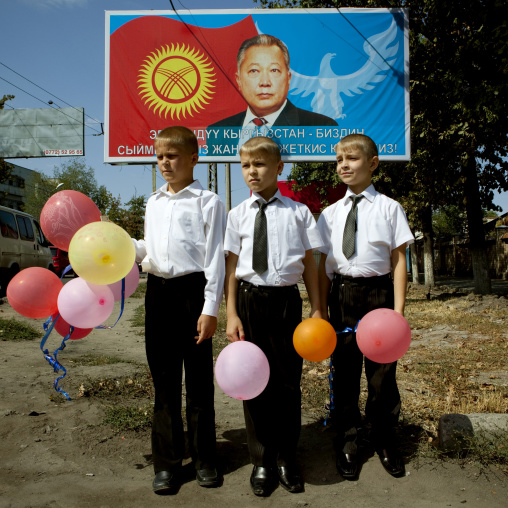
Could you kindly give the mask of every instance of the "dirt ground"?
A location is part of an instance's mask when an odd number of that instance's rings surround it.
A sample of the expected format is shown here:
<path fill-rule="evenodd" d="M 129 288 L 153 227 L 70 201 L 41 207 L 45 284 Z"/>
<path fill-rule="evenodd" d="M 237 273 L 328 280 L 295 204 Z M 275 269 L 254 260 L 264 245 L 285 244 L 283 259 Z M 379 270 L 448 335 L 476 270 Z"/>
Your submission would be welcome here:
<path fill-rule="evenodd" d="M 508 493 L 507 477 L 495 469 L 488 470 L 441 461 L 437 458 L 414 458 L 406 464 L 407 475 L 396 480 L 385 472 L 375 455 L 365 456 L 358 482 L 344 481 L 336 472 L 330 432 L 312 414 L 303 414 L 299 459 L 305 482 L 305 493 L 291 494 L 279 487 L 269 498 L 256 498 L 249 489 L 250 464 L 247 451 L 241 402 L 228 397 L 217 386 L 215 398 L 218 448 L 225 483 L 218 489 L 201 489 L 194 480 L 191 463 L 186 465 L 186 480 L 177 494 L 172 496 L 158 496 L 151 492 L 153 469 L 151 462 L 150 437 L 149 431 L 117 433 L 109 426 L 102 424 L 106 406 L 97 398 L 79 397 L 79 388 L 87 379 L 128 376 L 144 371 L 145 357 L 143 338 L 128 320 L 142 300 L 129 298 L 126 303 L 124 313 L 118 324 L 112 330 L 95 330 L 83 340 L 71 341 L 58 357 L 68 371 L 63 386 L 73 399 L 70 403 L 54 391 L 53 381 L 57 376 L 44 359 L 38 341 L 2 341 L 0 382 L 0 507 L 140 507 L 177 506 L 234 508 L 255 506 L 368 507 L 459 507 L 491 508 L 505 506 Z M 120 357 L 124 362 L 101 366 L 73 366 L 73 361 L 89 353 Z M 27 320 L 13 311 L 4 298 L 0 308 L 0 317 L 24 320 L 38 327 L 43 321 Z M 52 351 L 58 347 L 61 339 L 53 332 L 46 346 Z M 448 331 L 432 330 L 431 344 Z M 418 330 L 419 336 L 425 336 L 425 330 Z"/>

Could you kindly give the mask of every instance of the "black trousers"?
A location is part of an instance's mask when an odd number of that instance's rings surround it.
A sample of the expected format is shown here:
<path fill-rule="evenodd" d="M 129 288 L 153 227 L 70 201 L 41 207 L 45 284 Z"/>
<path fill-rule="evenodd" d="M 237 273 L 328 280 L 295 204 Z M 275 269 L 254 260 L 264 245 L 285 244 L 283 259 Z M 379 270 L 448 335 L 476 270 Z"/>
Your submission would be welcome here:
<path fill-rule="evenodd" d="M 332 386 L 334 397 L 334 409 L 332 413 L 334 424 L 338 431 L 336 446 L 345 453 L 356 453 L 357 428 L 361 420 L 359 405 L 360 381 L 364 358 L 357 345 L 355 332 L 338 334 L 337 346 L 332 356 L 334 371 Z M 389 275 L 366 278 L 349 278 L 336 275 L 333 281 L 328 300 L 330 320 L 336 331 L 341 332 L 348 327 L 354 329 L 359 320 L 370 311 L 379 308 L 394 308 L 393 283 Z M 400 396 L 396 381 L 396 362 L 388 364 L 378 364 L 365 357 L 365 371 L 368 387 L 368 394 L 365 410 L 366 420 L 372 424 L 373 435 L 376 446 L 390 445 L 393 438 L 393 428 L 397 423 L 401 408 Z"/>
<path fill-rule="evenodd" d="M 145 302 L 146 313 L 145 324 L 145 338 L 147 358 L 155 389 L 155 400 L 152 430 L 152 454 L 155 473 L 165 470 L 173 471 L 179 467 L 185 456 L 185 443 L 182 416 L 182 366 L 185 370 L 186 404 L 187 431 L 190 454 L 197 470 L 215 464 L 216 456 L 212 340 L 205 340 L 202 344 L 196 345 L 197 322 L 203 308 L 206 279 L 203 273 L 194 273 L 172 279 L 165 279 L 149 274 Z"/>
<path fill-rule="evenodd" d="M 270 367 L 270 377 L 267 387 L 258 397 L 244 402 L 244 411 L 249 451 L 252 463 L 256 466 L 273 467 L 277 462 L 281 465 L 294 464 L 301 426 L 301 393 L 300 384 L 303 360 L 296 352 L 293 345 L 293 331 L 301 321 L 302 311 L 302 300 L 297 286 L 279 287 L 256 286 L 240 280 L 237 301 L 238 314 L 242 322 L 247 340 L 259 346 L 267 357 Z"/>

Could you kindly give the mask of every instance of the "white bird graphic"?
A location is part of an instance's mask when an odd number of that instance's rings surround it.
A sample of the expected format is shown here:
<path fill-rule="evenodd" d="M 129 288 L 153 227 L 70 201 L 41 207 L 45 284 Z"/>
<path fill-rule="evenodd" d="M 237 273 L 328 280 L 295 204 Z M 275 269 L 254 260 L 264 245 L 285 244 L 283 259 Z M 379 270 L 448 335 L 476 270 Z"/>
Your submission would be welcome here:
<path fill-rule="evenodd" d="M 344 104 L 339 94 L 343 94 L 350 97 L 356 94 L 361 94 L 365 91 L 375 89 L 373 83 L 378 83 L 387 78 L 387 73 L 392 67 L 396 60 L 399 42 L 390 47 L 397 35 L 397 25 L 395 19 L 386 31 L 372 36 L 364 42 L 363 48 L 369 59 L 362 67 L 352 74 L 341 76 L 334 73 L 330 64 L 336 53 L 327 53 L 322 59 L 318 76 L 305 76 L 291 69 L 292 76 L 290 86 L 290 94 L 305 97 L 314 93 L 311 105 L 313 111 L 341 120 L 347 116 L 343 112 Z"/>

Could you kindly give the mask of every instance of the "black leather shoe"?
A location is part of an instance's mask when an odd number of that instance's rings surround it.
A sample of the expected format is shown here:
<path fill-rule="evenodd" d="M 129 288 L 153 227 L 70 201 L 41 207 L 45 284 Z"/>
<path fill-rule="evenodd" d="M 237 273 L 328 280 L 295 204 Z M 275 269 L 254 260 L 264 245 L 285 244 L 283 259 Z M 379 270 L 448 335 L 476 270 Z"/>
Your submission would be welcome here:
<path fill-rule="evenodd" d="M 405 466 L 402 458 L 396 450 L 392 448 L 382 448 L 377 451 L 380 459 L 381 463 L 386 471 L 391 475 L 397 478 L 405 475 Z"/>
<path fill-rule="evenodd" d="M 278 466 L 278 472 L 279 482 L 282 487 L 288 491 L 292 493 L 298 493 L 304 491 L 303 481 L 297 469 L 293 466 Z"/>
<path fill-rule="evenodd" d="M 250 484 L 253 492 L 256 496 L 265 497 L 270 496 L 276 486 L 276 482 L 274 472 L 272 469 L 259 466 L 254 466 L 250 479 Z"/>
<path fill-rule="evenodd" d="M 180 482 L 176 473 L 167 471 L 161 471 L 156 473 L 152 486 L 154 492 L 158 494 L 171 494 L 175 493 L 179 490 L 180 486 Z"/>
<path fill-rule="evenodd" d="M 212 488 L 221 486 L 222 480 L 217 471 L 215 467 L 210 468 L 204 468 L 196 471 L 196 480 L 198 484 L 203 487 L 208 487 Z"/>
<path fill-rule="evenodd" d="M 358 472 L 358 465 L 356 455 L 352 454 L 346 454 L 341 451 L 337 451 L 336 467 L 340 475 L 345 479 L 349 480 L 353 480 L 357 478 Z"/>

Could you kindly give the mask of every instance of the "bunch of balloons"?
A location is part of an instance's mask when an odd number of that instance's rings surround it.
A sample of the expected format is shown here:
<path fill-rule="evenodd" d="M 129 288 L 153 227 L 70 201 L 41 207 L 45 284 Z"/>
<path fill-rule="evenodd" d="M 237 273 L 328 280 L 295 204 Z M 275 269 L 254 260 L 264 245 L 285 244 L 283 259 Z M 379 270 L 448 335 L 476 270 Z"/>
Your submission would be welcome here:
<path fill-rule="evenodd" d="M 410 345 L 411 339 L 411 330 L 408 322 L 402 315 L 391 309 L 385 308 L 380 308 L 367 313 L 360 321 L 357 327 L 356 334 L 357 345 L 364 356 L 377 363 L 387 364 L 398 360 L 406 353 Z"/>
<path fill-rule="evenodd" d="M 223 349 L 216 360 L 215 371 L 215 377 L 220 388 L 228 395 L 233 398 L 241 400 L 249 400 L 255 398 L 263 392 L 267 385 L 269 380 L 270 372 L 269 364 L 265 354 L 257 345 L 247 341 L 236 341 L 231 343 Z"/>
<path fill-rule="evenodd" d="M 12 307 L 20 314 L 34 319 L 60 314 L 61 321 L 56 328 L 61 334 L 69 330 L 70 326 L 75 327 L 76 334 L 71 338 L 83 337 L 87 331 L 104 323 L 112 313 L 115 300 L 121 300 L 122 279 L 125 279 L 125 297 L 130 296 L 136 288 L 139 281 L 139 273 L 135 260 L 135 250 L 130 236 L 120 227 L 110 222 L 101 222 L 101 214 L 94 202 L 82 193 L 70 189 L 55 193 L 46 203 L 41 212 L 41 226 L 45 235 L 52 244 L 68 252 L 71 266 L 78 277 L 70 281 L 64 286 L 59 278 L 48 270 L 34 267 L 23 270 L 12 279 L 7 288 L 7 298 Z"/>

